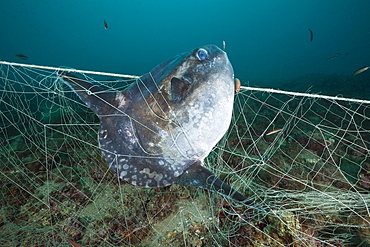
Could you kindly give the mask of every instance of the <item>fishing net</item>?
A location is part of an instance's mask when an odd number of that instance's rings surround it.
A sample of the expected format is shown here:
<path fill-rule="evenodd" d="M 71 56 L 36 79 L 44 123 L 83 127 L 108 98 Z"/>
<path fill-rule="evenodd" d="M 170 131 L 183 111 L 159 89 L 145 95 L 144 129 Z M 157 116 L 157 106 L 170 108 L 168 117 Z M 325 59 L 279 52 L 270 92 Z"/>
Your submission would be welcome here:
<path fill-rule="evenodd" d="M 121 181 L 109 170 L 101 156 L 97 141 L 98 119 L 72 91 L 57 78 L 57 70 L 44 67 L 29 67 L 3 62 L 0 69 L 0 246 L 71 246 L 70 241 L 85 246 L 370 246 L 370 160 L 369 156 L 370 124 L 370 101 L 365 101 L 253 88 L 244 88 L 236 95 L 232 123 L 228 132 L 205 161 L 208 168 L 234 188 L 258 203 L 267 213 L 263 214 L 219 195 L 199 188 L 174 185 L 163 188 L 139 188 Z M 134 79 L 110 78 L 92 75 L 86 72 L 74 73 L 80 77 L 113 90 L 123 90 Z"/>

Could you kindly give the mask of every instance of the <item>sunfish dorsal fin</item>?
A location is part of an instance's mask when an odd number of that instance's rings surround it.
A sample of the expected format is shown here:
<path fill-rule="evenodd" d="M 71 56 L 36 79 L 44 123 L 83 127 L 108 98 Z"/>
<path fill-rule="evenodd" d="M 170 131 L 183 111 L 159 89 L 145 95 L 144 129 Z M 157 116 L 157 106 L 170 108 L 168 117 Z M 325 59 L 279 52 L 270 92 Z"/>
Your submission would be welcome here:
<path fill-rule="evenodd" d="M 87 104 L 88 107 L 92 110 L 98 115 L 104 114 L 105 110 L 109 105 L 113 105 L 115 99 L 116 93 L 111 91 L 104 90 L 98 86 L 94 85 L 89 82 L 85 80 L 81 79 L 74 75 L 66 72 L 57 72 L 62 79 L 80 98 L 83 102 Z"/>

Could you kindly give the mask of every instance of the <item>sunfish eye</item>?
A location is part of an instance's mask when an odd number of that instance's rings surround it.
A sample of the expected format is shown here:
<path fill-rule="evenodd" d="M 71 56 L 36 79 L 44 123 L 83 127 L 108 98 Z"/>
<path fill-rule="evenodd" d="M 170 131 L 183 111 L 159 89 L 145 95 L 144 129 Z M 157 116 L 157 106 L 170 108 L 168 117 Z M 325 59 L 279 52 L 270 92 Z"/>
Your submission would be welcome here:
<path fill-rule="evenodd" d="M 206 50 L 201 48 L 201 50 L 200 48 L 197 52 L 197 56 L 199 60 L 203 60 L 207 59 L 208 56 L 208 52 Z"/>

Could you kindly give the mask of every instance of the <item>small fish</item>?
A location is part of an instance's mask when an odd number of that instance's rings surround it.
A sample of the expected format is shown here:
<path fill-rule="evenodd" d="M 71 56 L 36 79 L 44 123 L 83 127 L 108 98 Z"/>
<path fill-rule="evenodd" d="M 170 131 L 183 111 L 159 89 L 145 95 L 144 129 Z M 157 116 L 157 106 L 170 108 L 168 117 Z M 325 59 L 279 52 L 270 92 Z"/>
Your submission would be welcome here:
<path fill-rule="evenodd" d="M 237 78 L 235 78 L 234 81 L 234 89 L 235 87 L 234 92 L 236 94 L 240 91 L 241 85 L 241 83 L 239 79 Z"/>
<path fill-rule="evenodd" d="M 20 54 L 15 54 L 16 57 L 22 60 L 26 60 L 29 58 L 27 56 Z"/>
<path fill-rule="evenodd" d="M 370 67 L 368 66 L 364 66 L 366 67 L 363 67 L 357 70 L 353 73 L 353 76 L 357 76 L 356 75 L 361 73 L 369 69 Z"/>
<path fill-rule="evenodd" d="M 282 129 L 281 128 L 279 129 L 275 129 L 270 131 L 265 134 L 267 136 L 280 132 Z"/>
<path fill-rule="evenodd" d="M 108 25 L 105 19 L 104 20 L 104 29 L 108 30 L 106 29 L 108 29 Z"/>
<path fill-rule="evenodd" d="M 312 43 L 313 39 L 313 34 L 312 30 L 308 28 L 308 29 L 310 33 L 310 40 Z"/>
<path fill-rule="evenodd" d="M 222 42 L 222 48 L 223 46 L 222 50 L 225 51 L 226 51 L 226 42 L 224 39 Z"/>
<path fill-rule="evenodd" d="M 69 239 L 68 239 L 70 243 L 73 247 L 82 247 L 80 245 Z"/>
<path fill-rule="evenodd" d="M 334 56 L 327 58 L 327 60 L 330 60 L 338 58 L 338 56 Z"/>

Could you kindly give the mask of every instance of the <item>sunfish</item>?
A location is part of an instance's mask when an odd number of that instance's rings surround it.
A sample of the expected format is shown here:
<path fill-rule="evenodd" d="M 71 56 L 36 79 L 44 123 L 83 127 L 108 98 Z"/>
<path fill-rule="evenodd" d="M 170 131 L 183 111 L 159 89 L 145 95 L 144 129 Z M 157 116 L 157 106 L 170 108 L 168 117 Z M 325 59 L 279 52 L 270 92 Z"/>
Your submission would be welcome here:
<path fill-rule="evenodd" d="M 109 91 L 66 72 L 58 73 L 62 79 L 99 118 L 101 123 L 98 135 L 99 144 L 102 154 L 110 169 L 122 179 L 133 185 L 144 187 L 161 187 L 176 184 L 199 187 L 213 191 L 248 205 L 252 202 L 218 178 L 204 166 L 204 159 L 227 131 L 231 121 L 234 97 L 234 72 L 226 53 L 215 45 L 208 45 L 179 55 L 157 66 L 150 72 L 142 76 L 125 90 L 120 92 Z"/>

